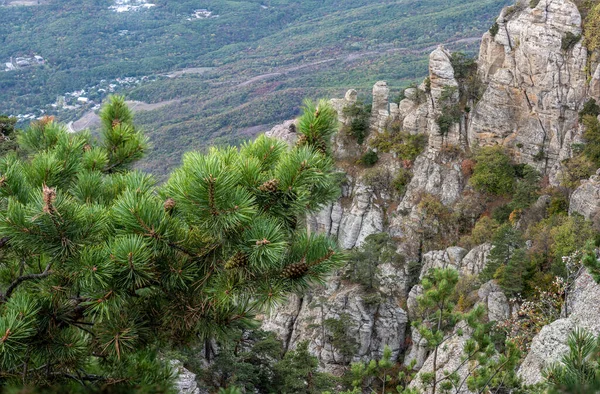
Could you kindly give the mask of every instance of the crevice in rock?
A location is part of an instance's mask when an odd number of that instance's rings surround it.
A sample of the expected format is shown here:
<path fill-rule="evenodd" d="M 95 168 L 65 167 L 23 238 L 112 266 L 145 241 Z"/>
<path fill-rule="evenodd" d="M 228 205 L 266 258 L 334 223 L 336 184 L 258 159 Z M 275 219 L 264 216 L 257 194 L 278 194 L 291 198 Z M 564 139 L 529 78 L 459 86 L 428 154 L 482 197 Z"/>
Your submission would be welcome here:
<path fill-rule="evenodd" d="M 304 302 L 304 297 L 299 297 L 298 306 L 295 316 L 293 316 L 287 328 L 286 337 L 284 341 L 284 354 L 288 352 L 291 341 L 294 331 L 296 322 L 299 316 L 303 306 Z"/>

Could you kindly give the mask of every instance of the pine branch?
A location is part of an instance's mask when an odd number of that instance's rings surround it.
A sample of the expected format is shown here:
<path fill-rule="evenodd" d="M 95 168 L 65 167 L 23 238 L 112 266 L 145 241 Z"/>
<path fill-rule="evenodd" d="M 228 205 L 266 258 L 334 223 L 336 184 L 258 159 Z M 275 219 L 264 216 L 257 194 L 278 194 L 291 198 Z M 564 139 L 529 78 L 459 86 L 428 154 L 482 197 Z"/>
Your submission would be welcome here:
<path fill-rule="evenodd" d="M 22 283 L 26 281 L 33 280 L 41 279 L 48 276 L 53 272 L 50 269 L 53 263 L 49 263 L 43 272 L 39 274 L 34 274 L 24 275 L 19 277 L 12 282 L 7 289 L 4 295 L 0 295 L 0 300 L 5 303 L 11 296 L 15 289 Z"/>

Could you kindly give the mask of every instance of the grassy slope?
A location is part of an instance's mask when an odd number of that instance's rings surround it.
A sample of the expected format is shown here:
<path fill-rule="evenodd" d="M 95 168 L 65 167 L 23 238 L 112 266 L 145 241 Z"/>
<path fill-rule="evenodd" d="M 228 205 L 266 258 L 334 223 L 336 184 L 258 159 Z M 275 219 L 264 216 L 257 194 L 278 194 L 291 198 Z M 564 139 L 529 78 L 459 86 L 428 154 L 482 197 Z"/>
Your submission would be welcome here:
<path fill-rule="evenodd" d="M 209 142 L 235 142 L 256 132 L 252 126 L 273 124 L 296 114 L 302 98 L 339 95 L 351 87 L 367 92 L 376 80 L 385 79 L 396 90 L 426 73 L 426 58 L 431 46 L 464 38 L 479 37 L 509 0 L 419 0 L 383 1 L 359 0 L 256 0 L 234 1 L 212 0 L 155 1 L 158 6 L 147 12 L 120 14 L 108 12 L 109 0 L 54 0 L 49 6 L 0 9 L 0 61 L 19 54 L 36 53 L 45 57 L 50 65 L 39 69 L 0 74 L 0 112 L 22 112 L 53 101 L 57 95 L 93 84 L 100 80 L 126 76 L 151 75 L 188 67 L 210 66 L 216 69 L 204 75 L 187 75 L 172 79 L 163 79 L 140 87 L 129 93 L 130 98 L 152 102 L 176 98 L 181 102 L 154 111 L 138 114 L 137 119 L 151 136 L 155 149 L 143 167 L 162 174 L 178 162 L 182 151 L 205 146 Z M 221 17 L 209 20 L 187 21 L 186 17 L 196 8 L 208 8 Z M 283 73 L 243 86 L 239 83 L 266 73 Z M 119 36 L 119 30 L 130 30 L 127 36 Z M 331 61 L 313 66 L 306 66 L 327 59 Z M 269 9 L 261 9 L 261 4 L 271 5 Z M 474 44 L 463 49 L 473 50 Z"/>

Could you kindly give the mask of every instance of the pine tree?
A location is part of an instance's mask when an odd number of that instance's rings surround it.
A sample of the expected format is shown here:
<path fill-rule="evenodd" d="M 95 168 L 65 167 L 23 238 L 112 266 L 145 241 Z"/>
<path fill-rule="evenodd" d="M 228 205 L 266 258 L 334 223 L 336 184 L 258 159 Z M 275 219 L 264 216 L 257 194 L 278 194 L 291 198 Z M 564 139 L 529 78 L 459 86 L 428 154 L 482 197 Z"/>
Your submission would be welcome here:
<path fill-rule="evenodd" d="M 310 146 L 324 154 L 330 152 L 330 141 L 332 136 L 339 128 L 336 111 L 327 101 L 321 100 L 316 104 L 308 99 L 304 103 L 304 114 L 299 118 L 298 130 L 300 134 L 297 144 L 299 146 Z"/>
<path fill-rule="evenodd" d="M 507 265 L 511 260 L 518 249 L 522 248 L 524 243 L 518 230 L 514 229 L 510 224 L 506 224 L 498 229 L 492 240 L 492 246 L 486 267 L 481 274 L 482 281 L 487 281 L 494 278 L 498 270 Z"/>
<path fill-rule="evenodd" d="M 285 143 L 262 136 L 237 148 L 213 148 L 207 154 L 189 153 L 165 185 L 158 187 L 152 176 L 129 169 L 149 149 L 146 137 L 132 124 L 132 116 L 122 97 L 113 97 L 101 112 L 102 130 L 99 141 L 88 133 L 68 134 L 65 127 L 49 119 L 35 123 L 17 138 L 24 158 L 12 154 L 0 159 L 0 324 L 0 386 L 60 387 L 63 392 L 98 390 L 168 392 L 173 372 L 158 355 L 159 350 L 193 341 L 225 338 L 230 329 L 255 326 L 254 316 L 282 300 L 287 293 L 303 289 L 313 281 L 320 281 L 344 260 L 335 243 L 322 235 L 308 233 L 300 226 L 305 216 L 335 199 L 339 190 L 331 158 L 308 145 L 289 150 Z M 330 125 L 334 123 L 334 112 L 322 104 L 320 113 Z"/>
<path fill-rule="evenodd" d="M 569 335 L 567 343 L 569 348 L 569 352 L 563 356 L 559 362 L 553 364 L 543 372 L 548 385 L 550 393 L 597 393 L 600 388 L 600 364 L 598 360 L 600 359 L 600 338 L 597 338 L 589 332 L 585 330 L 577 328 Z"/>
<path fill-rule="evenodd" d="M 421 379 L 426 387 L 430 388 L 432 394 L 447 390 L 447 386 L 455 383 L 455 377 L 438 378 L 438 352 L 445 342 L 453 336 L 454 329 L 462 314 L 455 312 L 453 300 L 456 285 L 458 281 L 458 272 L 453 268 L 443 269 L 436 268 L 429 271 L 423 279 L 421 283 L 423 294 L 417 298 L 417 302 L 420 318 L 412 324 L 426 341 L 428 349 L 432 352 L 433 362 L 431 373 L 421 373 Z"/>

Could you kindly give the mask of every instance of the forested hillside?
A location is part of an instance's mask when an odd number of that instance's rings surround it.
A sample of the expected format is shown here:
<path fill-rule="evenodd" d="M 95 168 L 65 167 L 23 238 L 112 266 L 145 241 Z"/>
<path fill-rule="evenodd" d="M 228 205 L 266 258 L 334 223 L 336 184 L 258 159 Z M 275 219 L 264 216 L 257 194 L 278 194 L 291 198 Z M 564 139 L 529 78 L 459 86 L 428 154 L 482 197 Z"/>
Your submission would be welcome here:
<path fill-rule="evenodd" d="M 137 120 L 149 133 L 155 151 L 142 166 L 162 175 L 179 162 L 184 147 L 203 147 L 208 141 L 234 142 L 265 130 L 271 125 L 295 115 L 303 97 L 332 96 L 352 87 L 365 88 L 382 77 L 397 89 L 423 77 L 427 70 L 426 56 L 437 43 L 446 43 L 452 48 L 474 49 L 481 35 L 491 24 L 493 18 L 508 1 L 412 0 L 374 2 L 365 0 L 248 1 L 154 1 L 155 7 L 115 13 L 113 0 L 52 0 L 39 6 L 3 7 L 0 13 L 0 61 L 4 63 L 20 56 L 42 56 L 44 64 L 0 73 L 0 113 L 40 115 L 40 108 L 64 121 L 74 120 L 94 107 L 94 103 L 78 103 L 76 98 L 64 94 L 84 90 L 84 96 L 97 104 L 112 90 L 125 92 L 129 98 L 164 105 L 159 109 L 138 114 Z M 186 69 L 191 73 L 177 75 L 172 73 Z"/>

